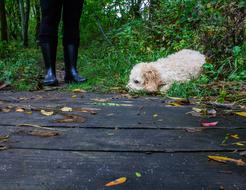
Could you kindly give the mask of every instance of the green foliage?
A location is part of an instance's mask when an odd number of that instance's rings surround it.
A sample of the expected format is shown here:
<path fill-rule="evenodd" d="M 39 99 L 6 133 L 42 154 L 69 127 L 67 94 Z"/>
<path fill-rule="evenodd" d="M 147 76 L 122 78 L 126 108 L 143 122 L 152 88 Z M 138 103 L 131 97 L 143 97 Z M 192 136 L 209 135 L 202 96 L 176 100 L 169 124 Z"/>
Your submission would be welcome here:
<path fill-rule="evenodd" d="M 146 6 L 140 10 L 135 9 L 139 6 L 136 1 L 126 0 L 119 1 L 113 0 L 104 0 L 100 1 L 86 0 L 84 8 L 83 15 L 81 19 L 81 46 L 78 63 L 79 71 L 89 79 L 88 83 L 81 85 L 72 85 L 68 88 L 76 88 L 80 87 L 90 90 L 105 92 L 115 90 L 125 90 L 125 85 L 127 84 L 130 71 L 134 65 L 140 62 L 144 62 L 153 61 L 184 48 L 199 50 L 207 56 L 207 62 L 204 66 L 204 70 L 199 79 L 191 81 L 185 84 L 176 84 L 169 90 L 168 95 L 173 96 L 196 96 L 219 95 L 222 102 L 229 93 L 226 89 L 212 89 L 204 88 L 204 85 L 219 81 L 230 81 L 243 82 L 246 78 L 245 54 L 246 50 L 244 39 L 244 34 L 245 2 L 241 0 L 212 0 L 185 0 L 157 1 L 153 8 Z M 35 80 L 39 81 L 39 67 L 37 67 L 37 62 L 41 57 L 36 50 L 29 53 L 30 49 L 22 51 L 19 46 L 20 42 L 15 43 L 0 44 L 0 58 L 2 58 L 0 64 L 0 80 L 10 81 L 17 89 L 34 89 L 40 86 Z M 35 43 L 35 33 L 36 21 L 34 17 L 31 17 L 30 24 L 30 38 L 34 46 Z M 63 59 L 62 48 L 59 46 L 58 59 Z M 61 31 L 58 36 L 61 40 Z M 16 75 L 19 71 L 22 75 Z"/>
<path fill-rule="evenodd" d="M 176 0 L 174 1 L 161 1 L 149 19 L 133 19 L 129 14 L 129 19 L 125 18 L 121 25 L 112 29 L 108 27 L 108 20 L 101 20 L 104 29 L 109 31 L 106 34 L 113 45 L 109 45 L 101 33 L 97 33 L 103 38 L 91 41 L 89 40 L 91 45 L 81 52 L 81 71 L 92 80 L 83 87 L 97 89 L 109 89 L 113 86 L 124 87 L 127 82 L 130 70 L 134 64 L 144 61 L 152 61 L 184 48 L 189 48 L 201 51 L 207 55 L 207 62 L 204 66 L 204 70 L 203 74 L 198 80 L 194 80 L 185 84 L 174 84 L 168 94 L 179 96 L 192 96 L 196 95 L 201 96 L 218 94 L 221 92 L 206 89 L 205 91 L 199 84 L 206 84 L 213 81 L 225 80 L 226 81 L 245 81 L 245 45 L 243 42 L 243 25 L 244 13 L 243 8 L 246 4 L 241 0 L 233 1 L 226 0 L 216 1 L 210 1 L 206 0 L 202 1 L 186 0 L 187 1 Z"/>
<path fill-rule="evenodd" d="M 0 61 L 0 81 L 5 81 L 5 83 L 9 84 L 15 88 L 17 90 L 32 90 L 37 89 L 39 88 L 40 68 L 37 61 L 38 59 L 38 55 L 37 51 L 29 50 L 24 50 L 26 51 L 19 52 L 14 56 L 10 56 Z"/>

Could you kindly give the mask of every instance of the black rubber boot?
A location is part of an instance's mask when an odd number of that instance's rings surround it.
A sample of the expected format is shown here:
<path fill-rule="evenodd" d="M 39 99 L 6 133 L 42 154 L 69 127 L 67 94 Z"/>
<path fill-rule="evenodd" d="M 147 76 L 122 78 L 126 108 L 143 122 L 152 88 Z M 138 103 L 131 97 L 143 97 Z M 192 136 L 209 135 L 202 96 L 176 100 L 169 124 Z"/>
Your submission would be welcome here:
<path fill-rule="evenodd" d="M 57 45 L 55 44 L 47 43 L 44 43 L 40 44 L 43 56 L 46 72 L 45 79 L 44 77 L 43 84 L 45 86 L 56 86 L 58 85 L 58 81 L 56 78 L 56 55 Z"/>
<path fill-rule="evenodd" d="M 77 66 L 78 50 L 78 46 L 74 45 L 65 45 L 64 48 L 64 53 L 65 71 L 65 75 L 64 79 L 66 83 L 71 83 L 73 82 L 78 83 L 82 83 L 86 81 L 87 81 L 87 79 L 81 76 L 80 77 L 77 70 Z"/>

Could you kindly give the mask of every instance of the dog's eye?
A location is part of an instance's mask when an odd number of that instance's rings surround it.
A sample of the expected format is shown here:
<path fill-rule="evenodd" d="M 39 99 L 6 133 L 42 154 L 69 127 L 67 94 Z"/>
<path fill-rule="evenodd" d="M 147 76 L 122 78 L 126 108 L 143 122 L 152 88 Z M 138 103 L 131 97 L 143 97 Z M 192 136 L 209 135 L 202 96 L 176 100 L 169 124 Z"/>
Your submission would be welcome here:
<path fill-rule="evenodd" d="M 140 82 L 138 80 L 134 80 L 134 83 L 139 84 Z"/>

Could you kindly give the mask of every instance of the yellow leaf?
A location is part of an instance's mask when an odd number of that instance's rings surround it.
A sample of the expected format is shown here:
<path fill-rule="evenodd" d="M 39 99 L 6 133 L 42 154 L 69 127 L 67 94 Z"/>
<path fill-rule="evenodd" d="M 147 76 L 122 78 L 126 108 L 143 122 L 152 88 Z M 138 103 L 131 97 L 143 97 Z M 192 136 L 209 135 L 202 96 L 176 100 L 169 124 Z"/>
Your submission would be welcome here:
<path fill-rule="evenodd" d="M 73 92 L 76 93 L 85 93 L 87 91 L 80 89 L 74 89 Z"/>
<path fill-rule="evenodd" d="M 240 142 L 235 142 L 237 143 L 233 143 L 233 145 L 242 146 L 244 146 L 244 144 Z"/>
<path fill-rule="evenodd" d="M 104 185 L 107 187 L 115 186 L 121 184 L 125 183 L 127 180 L 127 178 L 126 177 L 123 177 L 119 178 Z"/>
<path fill-rule="evenodd" d="M 245 166 L 246 164 L 243 160 L 239 159 L 238 160 L 236 159 L 231 158 L 222 156 L 213 156 L 209 155 L 208 157 L 210 160 L 214 160 L 215 161 L 224 163 L 228 162 L 232 162 L 238 165 L 239 166 Z"/>
<path fill-rule="evenodd" d="M 72 98 L 77 98 L 77 95 L 73 95 Z"/>
<path fill-rule="evenodd" d="M 235 139 L 239 139 L 239 135 L 237 134 L 232 134 L 229 136 Z"/>
<path fill-rule="evenodd" d="M 246 117 L 246 112 L 236 112 L 234 113 L 240 116 Z"/>
<path fill-rule="evenodd" d="M 172 102 L 168 104 L 168 105 L 176 107 L 181 107 L 182 105 L 176 102 Z"/>
<path fill-rule="evenodd" d="M 68 107 L 65 107 L 61 108 L 61 111 L 64 112 L 72 112 L 74 110 L 72 108 Z"/>
<path fill-rule="evenodd" d="M 46 116 L 50 116 L 54 114 L 54 112 L 53 111 L 49 111 L 41 110 L 41 114 Z"/>

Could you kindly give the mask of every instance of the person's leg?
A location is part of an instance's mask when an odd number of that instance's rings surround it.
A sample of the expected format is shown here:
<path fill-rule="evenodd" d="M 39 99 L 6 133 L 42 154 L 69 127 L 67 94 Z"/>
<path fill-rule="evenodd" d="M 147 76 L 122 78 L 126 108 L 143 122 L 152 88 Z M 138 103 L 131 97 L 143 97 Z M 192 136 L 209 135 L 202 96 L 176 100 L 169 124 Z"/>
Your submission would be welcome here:
<path fill-rule="evenodd" d="M 43 55 L 46 72 L 45 77 L 43 83 L 45 85 L 57 85 L 58 83 L 57 79 L 56 78 L 56 65 L 55 67 L 56 59 L 57 44 L 58 38 L 58 28 L 60 20 L 61 15 L 62 5 L 61 0 L 40 0 L 41 9 L 42 15 L 39 37 L 39 41 Z"/>
<path fill-rule="evenodd" d="M 63 36 L 64 57 L 65 67 L 65 82 L 69 83 L 70 82 L 85 82 L 86 78 L 79 76 L 77 69 L 78 47 L 79 47 L 80 35 L 80 29 L 79 31 L 81 13 L 82 13 L 83 4 L 84 0 L 63 0 L 63 31 L 64 29 Z"/>

